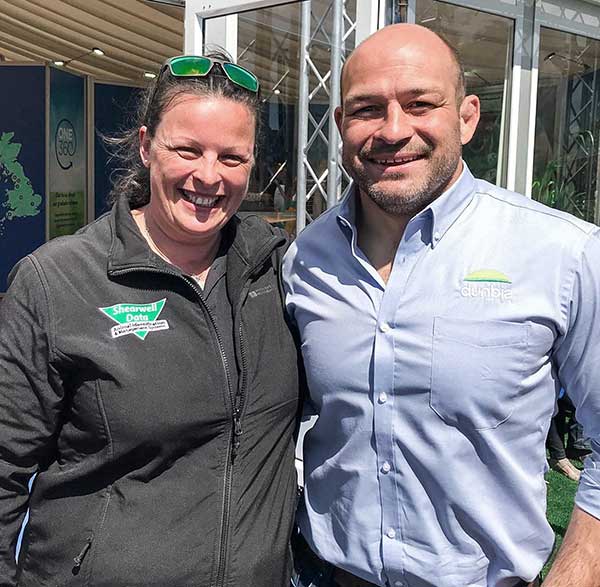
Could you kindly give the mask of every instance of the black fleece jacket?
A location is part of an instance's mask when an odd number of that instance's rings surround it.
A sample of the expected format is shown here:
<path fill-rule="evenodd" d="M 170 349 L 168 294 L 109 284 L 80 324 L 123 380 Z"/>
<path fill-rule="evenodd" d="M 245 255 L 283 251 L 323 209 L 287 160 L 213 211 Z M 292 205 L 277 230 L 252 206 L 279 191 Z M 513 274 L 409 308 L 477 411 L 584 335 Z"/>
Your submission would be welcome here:
<path fill-rule="evenodd" d="M 12 284 L 0 307 L 0 587 L 88 586 L 93 587 L 288 587 L 290 570 L 289 542 L 296 494 L 293 440 L 298 398 L 297 353 L 283 314 L 277 267 L 286 238 L 257 217 L 233 218 L 226 228 L 234 239 L 227 255 L 227 289 L 234 314 L 235 358 L 226 354 L 213 316 L 203 301 L 195 282 L 151 253 L 135 224 L 124 198 L 109 213 L 70 237 L 55 239 L 21 261 L 11 277 Z M 20 526 L 28 506 L 31 512 L 17 567 L 14 552 Z M 240 364 L 238 387 L 232 390 L 231 373 Z M 33 472 L 38 473 L 30 496 L 26 486 Z"/>

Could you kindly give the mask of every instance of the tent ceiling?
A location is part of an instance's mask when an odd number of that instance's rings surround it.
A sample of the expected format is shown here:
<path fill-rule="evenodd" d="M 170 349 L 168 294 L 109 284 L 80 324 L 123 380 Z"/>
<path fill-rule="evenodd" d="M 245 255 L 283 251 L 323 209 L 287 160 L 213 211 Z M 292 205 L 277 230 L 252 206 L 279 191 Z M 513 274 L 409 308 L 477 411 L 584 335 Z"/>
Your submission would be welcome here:
<path fill-rule="evenodd" d="M 67 65 L 70 70 L 91 75 L 100 80 L 143 83 L 143 71 L 158 71 L 161 63 L 168 57 L 182 53 L 184 8 L 140 0 L 0 0 L 0 59 L 7 61 L 17 61 L 50 62 L 57 59 L 69 60 L 81 56 L 96 46 L 105 52 L 104 56 L 88 55 Z"/>

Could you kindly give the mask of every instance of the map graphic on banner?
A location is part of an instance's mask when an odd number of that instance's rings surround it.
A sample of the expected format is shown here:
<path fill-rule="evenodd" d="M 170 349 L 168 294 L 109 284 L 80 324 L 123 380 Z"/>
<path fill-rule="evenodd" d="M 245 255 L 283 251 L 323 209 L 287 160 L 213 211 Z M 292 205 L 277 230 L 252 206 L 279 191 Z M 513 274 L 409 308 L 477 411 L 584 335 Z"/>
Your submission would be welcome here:
<path fill-rule="evenodd" d="M 0 199 L 0 236 L 4 231 L 6 222 L 21 218 L 39 215 L 42 197 L 35 193 L 30 180 L 18 159 L 22 147 L 21 143 L 13 142 L 15 132 L 3 132 L 0 136 L 0 193 L 5 197 Z"/>
<path fill-rule="evenodd" d="M 9 273 L 19 260 L 43 244 L 46 239 L 46 143 L 45 139 L 46 117 L 45 93 L 46 77 L 46 67 L 42 65 L 8 64 L 0 63 L 0 169 L 0 298 L 7 289 Z"/>

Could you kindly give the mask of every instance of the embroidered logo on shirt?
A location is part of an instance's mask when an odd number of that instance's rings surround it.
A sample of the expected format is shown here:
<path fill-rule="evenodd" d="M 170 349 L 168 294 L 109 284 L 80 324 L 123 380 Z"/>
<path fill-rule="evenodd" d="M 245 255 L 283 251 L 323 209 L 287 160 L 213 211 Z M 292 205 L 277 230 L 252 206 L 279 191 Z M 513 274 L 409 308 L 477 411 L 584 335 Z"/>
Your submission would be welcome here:
<path fill-rule="evenodd" d="M 112 338 L 116 338 L 130 334 L 133 334 L 144 341 L 149 332 L 169 329 L 169 323 L 165 320 L 157 320 L 166 302 L 166 297 L 161 300 L 145 304 L 121 303 L 108 307 L 102 307 L 98 309 L 118 324 L 110 329 Z"/>
<path fill-rule="evenodd" d="M 463 280 L 463 285 L 460 292 L 463 297 L 474 298 L 480 298 L 486 301 L 493 302 L 512 302 L 512 282 L 506 275 L 496 270 L 485 269 L 481 269 L 469 273 Z"/>
<path fill-rule="evenodd" d="M 269 284 L 269 285 L 259 288 L 248 293 L 249 297 L 253 298 L 269 293 L 274 290 L 273 284 Z"/>

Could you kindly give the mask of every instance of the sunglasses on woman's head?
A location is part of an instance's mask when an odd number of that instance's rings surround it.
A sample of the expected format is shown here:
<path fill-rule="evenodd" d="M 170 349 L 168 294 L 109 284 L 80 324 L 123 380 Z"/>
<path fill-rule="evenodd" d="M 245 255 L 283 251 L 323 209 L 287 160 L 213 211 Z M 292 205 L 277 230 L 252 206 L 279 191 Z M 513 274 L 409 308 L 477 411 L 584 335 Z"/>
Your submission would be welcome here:
<path fill-rule="evenodd" d="M 218 63 L 225 74 L 230 81 L 240 87 L 253 93 L 258 93 L 259 87 L 259 82 L 256 76 L 248 70 L 238 65 L 231 62 L 202 56 L 185 55 L 170 58 L 163 66 L 161 73 L 167 66 L 172 76 L 177 77 L 203 77 L 209 74 L 215 63 Z"/>

